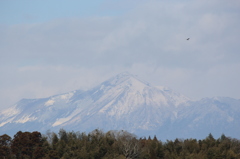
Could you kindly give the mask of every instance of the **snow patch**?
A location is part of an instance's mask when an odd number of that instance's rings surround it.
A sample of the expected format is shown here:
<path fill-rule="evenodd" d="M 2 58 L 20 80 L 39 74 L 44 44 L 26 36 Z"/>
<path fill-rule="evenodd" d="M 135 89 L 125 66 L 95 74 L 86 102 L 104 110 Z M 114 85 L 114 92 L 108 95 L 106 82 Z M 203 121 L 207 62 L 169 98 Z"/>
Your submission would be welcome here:
<path fill-rule="evenodd" d="M 70 120 L 82 110 L 78 109 L 76 110 L 70 115 L 64 118 L 59 118 L 51 125 L 54 127 L 62 124 Z"/>
<path fill-rule="evenodd" d="M 64 100 L 67 99 L 69 99 L 74 95 L 75 91 L 73 92 L 71 92 L 67 94 L 61 95 L 60 98 Z"/>
<path fill-rule="evenodd" d="M 0 123 L 0 127 L 4 126 L 5 124 L 9 122 L 10 121 L 8 121 Z"/>
<path fill-rule="evenodd" d="M 54 127 L 62 124 L 70 119 L 70 117 L 66 118 L 62 118 L 58 119 L 57 120 L 54 124 L 51 125 Z"/>
<path fill-rule="evenodd" d="M 5 110 L 1 113 L 0 113 L 2 117 L 7 118 L 15 115 L 19 113 L 19 111 L 20 110 L 16 109 L 16 105 L 13 107 Z"/>
<path fill-rule="evenodd" d="M 65 123 L 65 122 L 69 122 L 75 117 L 76 119 L 76 116 L 84 110 L 93 102 L 91 98 L 86 98 L 88 99 L 78 101 L 74 104 L 77 104 L 77 108 L 69 115 L 65 117 L 61 118 L 58 118 L 52 125 L 53 127 L 61 125 Z M 77 120 L 80 121 L 80 120 L 81 119 Z"/>
<path fill-rule="evenodd" d="M 56 102 L 52 99 L 48 100 L 44 105 L 46 106 L 50 106 L 54 104 Z"/>
<path fill-rule="evenodd" d="M 30 117 L 30 115 L 26 116 L 24 116 L 18 120 L 14 122 L 17 123 L 27 123 L 25 122 L 33 121 L 37 119 L 36 117 Z"/>

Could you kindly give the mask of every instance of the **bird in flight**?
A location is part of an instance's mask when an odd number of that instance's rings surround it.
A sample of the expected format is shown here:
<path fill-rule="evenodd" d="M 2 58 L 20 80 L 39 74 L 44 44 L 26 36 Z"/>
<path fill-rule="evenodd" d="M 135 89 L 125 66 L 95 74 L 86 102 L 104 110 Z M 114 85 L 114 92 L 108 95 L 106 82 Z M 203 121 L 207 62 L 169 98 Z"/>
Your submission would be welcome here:
<path fill-rule="evenodd" d="M 187 40 L 191 39 L 189 38 L 185 39 Z"/>

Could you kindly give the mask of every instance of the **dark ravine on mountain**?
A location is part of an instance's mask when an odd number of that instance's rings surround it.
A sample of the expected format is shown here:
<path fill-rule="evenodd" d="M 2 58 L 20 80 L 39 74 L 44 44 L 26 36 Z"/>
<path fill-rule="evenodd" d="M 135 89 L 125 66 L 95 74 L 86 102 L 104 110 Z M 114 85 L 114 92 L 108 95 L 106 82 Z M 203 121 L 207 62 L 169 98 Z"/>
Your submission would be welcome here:
<path fill-rule="evenodd" d="M 205 98 L 198 101 L 194 101 L 165 87 L 157 87 L 153 86 L 148 83 L 141 80 L 137 77 L 128 73 L 121 73 L 114 77 L 87 91 L 78 90 L 59 95 L 52 96 L 47 98 L 37 99 L 22 99 L 13 106 L 1 112 L 0 113 L 0 132 L 12 135 L 19 131 L 39 131 L 44 133 L 48 130 L 57 131 L 62 128 L 69 131 L 74 130 L 74 131 L 89 132 L 95 129 L 100 129 L 104 131 L 113 130 L 125 130 L 135 134 L 139 137 L 156 135 L 160 139 L 191 138 L 195 138 L 200 139 L 205 137 L 210 133 L 218 137 L 222 134 L 236 138 L 240 138 L 240 100 L 226 97 Z"/>

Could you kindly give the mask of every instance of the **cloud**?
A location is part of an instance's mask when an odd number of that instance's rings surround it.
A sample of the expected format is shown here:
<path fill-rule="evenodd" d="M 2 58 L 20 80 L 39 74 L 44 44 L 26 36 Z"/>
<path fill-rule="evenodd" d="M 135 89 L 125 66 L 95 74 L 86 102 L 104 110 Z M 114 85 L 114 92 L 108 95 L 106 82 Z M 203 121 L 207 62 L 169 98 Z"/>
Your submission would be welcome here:
<path fill-rule="evenodd" d="M 89 17 L 56 19 L 39 23 L 9 25 L 0 25 L 0 83 L 0 93 L 2 105 L 10 105 L 22 98 L 40 98 L 81 88 L 87 89 L 120 72 L 127 71 L 137 75 L 155 85 L 162 85 L 169 86 L 174 90 L 194 98 L 219 95 L 240 98 L 238 90 L 234 89 L 239 87 L 239 61 L 240 57 L 238 40 L 240 36 L 239 28 L 240 28 L 239 12 L 240 4 L 234 0 L 234 4 L 227 4 L 223 1 L 158 1 L 154 1 L 132 3 L 125 13 L 117 16 L 95 16 Z M 185 39 L 189 37 L 189 42 Z"/>

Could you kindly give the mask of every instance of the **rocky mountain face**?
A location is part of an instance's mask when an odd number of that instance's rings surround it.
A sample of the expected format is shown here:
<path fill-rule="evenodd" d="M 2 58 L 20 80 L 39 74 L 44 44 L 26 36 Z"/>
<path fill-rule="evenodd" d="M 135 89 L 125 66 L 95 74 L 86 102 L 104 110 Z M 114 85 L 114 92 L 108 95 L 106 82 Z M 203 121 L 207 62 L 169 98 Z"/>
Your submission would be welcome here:
<path fill-rule="evenodd" d="M 156 87 L 152 86 L 148 83 L 141 80 L 137 77 L 128 73 L 123 73 L 114 77 L 87 91 L 78 90 L 59 95 L 52 96 L 48 98 L 38 99 L 23 99 L 12 107 L 0 113 L 0 130 L 1 134 L 5 133 L 12 135 L 19 131 L 38 131 L 45 133 L 48 129 L 57 132 L 61 128 L 72 131 L 88 132 L 98 128 L 105 131 L 112 130 L 125 130 L 135 134 L 139 137 L 155 135 L 160 139 L 191 138 L 205 138 L 210 132 L 218 138 L 223 133 L 228 136 L 240 138 L 240 100 L 224 97 L 220 98 L 205 98 L 199 101 L 193 101 L 184 96 L 165 87 Z"/>

